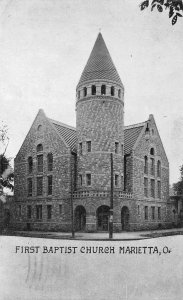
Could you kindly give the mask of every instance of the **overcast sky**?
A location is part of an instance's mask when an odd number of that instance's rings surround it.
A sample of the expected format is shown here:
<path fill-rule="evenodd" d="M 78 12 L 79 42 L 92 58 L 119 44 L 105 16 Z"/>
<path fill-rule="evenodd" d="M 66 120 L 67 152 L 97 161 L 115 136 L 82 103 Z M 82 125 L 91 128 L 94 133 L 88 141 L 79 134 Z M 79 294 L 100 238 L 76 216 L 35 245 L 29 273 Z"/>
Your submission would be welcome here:
<path fill-rule="evenodd" d="M 75 96 L 76 86 L 94 44 L 100 28 L 112 58 L 125 87 L 125 125 L 141 122 L 148 119 L 149 114 L 153 113 L 170 163 L 170 183 L 176 182 L 179 178 L 179 167 L 183 162 L 183 103 L 182 99 L 183 83 L 183 20 L 179 19 L 177 25 L 172 26 L 166 12 L 161 14 L 148 10 L 141 12 L 138 6 L 140 0 L 8 0 L 0 0 L 0 119 L 8 124 L 10 141 L 7 152 L 8 156 L 15 157 L 39 109 L 43 108 L 47 116 L 75 127 Z"/>

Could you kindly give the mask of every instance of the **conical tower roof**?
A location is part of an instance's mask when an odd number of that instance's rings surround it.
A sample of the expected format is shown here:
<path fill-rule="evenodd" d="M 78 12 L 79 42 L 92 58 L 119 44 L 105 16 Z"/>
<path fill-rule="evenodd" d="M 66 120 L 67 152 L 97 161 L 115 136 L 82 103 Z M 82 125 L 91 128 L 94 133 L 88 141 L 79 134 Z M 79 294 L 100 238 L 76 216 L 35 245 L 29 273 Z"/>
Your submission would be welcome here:
<path fill-rule="evenodd" d="M 122 83 L 117 71 L 112 60 L 101 33 L 99 33 L 91 53 L 86 65 L 83 71 L 80 79 L 78 85 L 79 86 L 85 82 L 87 81 L 100 80 L 105 80 L 114 82 L 118 84 L 122 85 Z"/>

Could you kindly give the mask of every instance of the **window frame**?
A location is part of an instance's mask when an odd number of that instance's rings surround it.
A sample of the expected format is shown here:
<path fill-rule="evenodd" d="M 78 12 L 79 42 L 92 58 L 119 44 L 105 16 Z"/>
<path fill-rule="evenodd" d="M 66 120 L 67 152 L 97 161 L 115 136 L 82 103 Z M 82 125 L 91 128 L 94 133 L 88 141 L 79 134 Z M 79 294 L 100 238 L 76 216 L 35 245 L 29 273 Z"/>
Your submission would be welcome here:
<path fill-rule="evenodd" d="M 86 173 L 86 186 L 91 186 L 91 173 Z"/>

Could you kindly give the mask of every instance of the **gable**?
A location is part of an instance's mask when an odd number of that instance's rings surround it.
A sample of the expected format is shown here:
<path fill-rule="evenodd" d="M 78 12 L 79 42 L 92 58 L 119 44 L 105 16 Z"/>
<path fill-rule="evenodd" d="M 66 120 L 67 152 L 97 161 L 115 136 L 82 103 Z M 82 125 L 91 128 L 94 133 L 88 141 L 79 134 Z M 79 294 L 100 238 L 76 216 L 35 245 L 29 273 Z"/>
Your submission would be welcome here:
<path fill-rule="evenodd" d="M 124 153 L 126 154 L 130 154 L 141 132 L 145 124 L 145 121 L 144 123 L 134 124 L 135 125 L 125 126 L 124 129 Z"/>

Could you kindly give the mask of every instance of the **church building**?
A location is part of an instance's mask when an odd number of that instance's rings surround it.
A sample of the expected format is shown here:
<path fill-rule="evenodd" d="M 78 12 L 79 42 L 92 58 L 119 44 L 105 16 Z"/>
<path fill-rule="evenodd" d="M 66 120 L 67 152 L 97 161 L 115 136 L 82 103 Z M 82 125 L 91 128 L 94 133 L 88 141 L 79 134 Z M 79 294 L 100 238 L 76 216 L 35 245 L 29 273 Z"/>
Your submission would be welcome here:
<path fill-rule="evenodd" d="M 169 222 L 167 210 L 167 204 L 169 197 L 169 164 L 153 115 L 149 115 L 146 120 L 141 123 L 128 126 L 124 126 L 124 87 L 119 75 L 109 53 L 101 33 L 100 32 L 76 88 L 76 128 L 72 127 L 50 118 L 40 109 L 15 159 L 15 206 L 13 220 L 13 226 L 17 229 L 71 231 L 72 211 L 73 213 L 75 230 L 91 232 L 108 230 L 111 195 L 111 156 L 113 159 L 113 225 L 114 231 L 166 228 Z"/>

